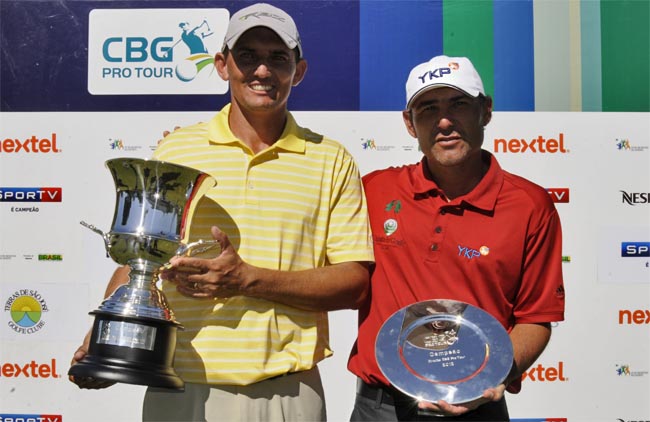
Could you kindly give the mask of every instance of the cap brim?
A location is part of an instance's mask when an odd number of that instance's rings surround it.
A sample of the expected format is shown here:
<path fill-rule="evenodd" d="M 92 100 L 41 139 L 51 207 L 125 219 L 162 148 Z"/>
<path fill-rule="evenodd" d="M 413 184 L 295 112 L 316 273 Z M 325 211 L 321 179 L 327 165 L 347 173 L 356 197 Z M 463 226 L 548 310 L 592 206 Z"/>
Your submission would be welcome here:
<path fill-rule="evenodd" d="M 224 42 L 223 46 L 221 51 L 224 52 L 226 48 L 232 49 L 240 37 L 246 32 L 254 28 L 263 27 L 272 30 L 283 42 L 288 48 L 293 50 L 297 47 L 299 51 L 300 58 L 302 58 L 302 46 L 291 37 L 286 34 L 278 32 L 277 29 L 263 23 L 260 23 L 253 26 L 248 27 L 240 31 L 234 35 Z"/>
<path fill-rule="evenodd" d="M 429 91 L 437 88 L 441 88 L 445 87 L 452 88 L 462 93 L 471 97 L 476 98 L 480 95 L 480 91 L 476 91 L 474 95 L 473 94 L 454 85 L 450 84 L 440 83 L 429 85 L 422 88 L 412 95 L 406 106 L 407 111 L 411 107 L 412 103 L 422 94 Z"/>

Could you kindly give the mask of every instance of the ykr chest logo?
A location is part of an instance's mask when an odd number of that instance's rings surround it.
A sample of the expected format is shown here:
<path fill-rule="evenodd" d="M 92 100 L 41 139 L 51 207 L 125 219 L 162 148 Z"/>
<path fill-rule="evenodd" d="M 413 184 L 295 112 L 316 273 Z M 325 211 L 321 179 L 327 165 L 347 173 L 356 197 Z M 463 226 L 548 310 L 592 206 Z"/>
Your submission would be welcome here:
<path fill-rule="evenodd" d="M 482 256 L 486 256 L 490 253 L 490 249 L 486 246 L 482 246 L 478 249 L 476 249 L 460 245 L 457 245 L 458 249 L 458 256 L 471 260 L 478 258 Z"/>

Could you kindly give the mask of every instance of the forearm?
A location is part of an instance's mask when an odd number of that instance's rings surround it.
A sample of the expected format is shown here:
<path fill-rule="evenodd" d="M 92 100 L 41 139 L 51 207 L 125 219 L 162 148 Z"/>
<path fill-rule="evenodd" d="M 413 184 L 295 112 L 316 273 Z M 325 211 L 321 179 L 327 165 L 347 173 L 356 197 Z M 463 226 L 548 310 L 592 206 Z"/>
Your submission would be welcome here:
<path fill-rule="evenodd" d="M 542 323 L 538 324 L 516 324 L 510 332 L 510 337 L 513 345 L 514 361 L 512 369 L 505 383 L 506 385 L 515 380 L 521 378 L 522 374 L 535 362 L 544 350 L 550 339 L 551 333 L 551 328 L 550 323 Z"/>
<path fill-rule="evenodd" d="M 225 234 L 216 227 L 212 227 L 212 236 L 221 245 L 221 252 L 217 257 L 209 259 L 177 256 L 170 260 L 170 265 L 160 273 L 160 277 L 176 284 L 177 290 L 188 297 L 201 298 L 224 298 L 240 295 L 264 299 L 311 311 L 327 311 L 343 309 L 358 309 L 365 300 L 369 287 L 369 262 L 347 262 L 301 271 L 284 271 L 262 268 L 247 263 L 243 261 Z"/>
<path fill-rule="evenodd" d="M 125 265 L 117 268 L 114 272 L 107 286 L 105 291 L 104 298 L 108 297 L 120 286 L 125 284 L 129 281 L 129 277 L 130 267 Z"/>
<path fill-rule="evenodd" d="M 302 271 L 279 271 L 256 267 L 249 267 L 247 271 L 246 282 L 241 285 L 241 294 L 248 296 L 261 298 L 307 310 L 316 311 L 328 311 L 344 309 L 358 309 L 367 297 L 369 288 L 369 271 L 367 263 L 353 262 L 347 262 L 334 265 Z"/>

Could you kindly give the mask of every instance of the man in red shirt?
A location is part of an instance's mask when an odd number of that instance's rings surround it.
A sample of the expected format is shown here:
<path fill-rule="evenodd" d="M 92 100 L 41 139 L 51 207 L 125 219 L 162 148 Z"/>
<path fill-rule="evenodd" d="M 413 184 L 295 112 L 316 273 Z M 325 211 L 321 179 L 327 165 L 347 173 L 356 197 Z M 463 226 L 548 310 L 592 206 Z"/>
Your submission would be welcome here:
<path fill-rule="evenodd" d="M 417 139 L 424 156 L 420 163 L 376 171 L 365 176 L 364 181 L 373 236 L 376 262 L 371 281 L 371 296 L 360 310 L 358 339 L 353 348 L 348 365 L 349 370 L 358 376 L 358 389 L 351 421 L 416 420 L 509 421 L 504 391 L 519 392 L 522 374 L 540 356 L 550 339 L 552 322 L 564 320 L 564 293 L 561 263 L 561 228 L 558 214 L 545 189 L 523 178 L 503 171 L 493 155 L 482 149 L 484 129 L 492 117 L 492 99 L 485 94 L 481 79 L 469 59 L 461 57 L 438 56 L 413 68 L 406 84 L 407 105 L 403 117 L 408 133 Z M 485 390 L 482 397 L 469 403 L 451 404 L 441 400 L 435 403 L 416 401 L 395 389 L 379 368 L 375 355 L 375 341 L 382 325 L 394 312 L 414 303 L 432 299 L 453 299 L 481 308 L 496 318 L 508 332 L 513 345 L 513 365 L 505 381 Z"/>

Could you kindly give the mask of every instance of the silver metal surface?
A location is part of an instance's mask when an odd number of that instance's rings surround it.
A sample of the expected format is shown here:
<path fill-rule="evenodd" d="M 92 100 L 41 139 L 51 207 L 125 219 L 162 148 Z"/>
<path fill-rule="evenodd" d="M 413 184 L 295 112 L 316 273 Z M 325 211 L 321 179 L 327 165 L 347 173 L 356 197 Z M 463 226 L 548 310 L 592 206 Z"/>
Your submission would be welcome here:
<path fill-rule="evenodd" d="M 480 397 L 485 389 L 495 387 L 505 379 L 511 368 L 513 361 L 512 345 L 508 334 L 501 324 L 492 316 L 480 308 L 461 302 L 450 300 L 430 300 L 413 304 L 397 311 L 382 325 L 375 344 L 376 359 L 382 372 L 395 388 L 419 400 L 431 401 L 444 400 L 452 404 L 466 403 Z"/>
<path fill-rule="evenodd" d="M 210 176 L 195 169 L 161 161 L 126 158 L 107 160 L 106 165 L 113 177 L 116 190 L 116 205 L 111 230 L 105 239 L 108 252 L 114 261 L 123 265 L 135 258 L 158 263 L 165 263 L 174 256 L 181 243 L 188 221 L 190 207 L 201 185 L 207 183 L 213 186 L 216 182 Z"/>
<path fill-rule="evenodd" d="M 101 304 L 97 311 L 123 316 L 148 318 L 169 321 L 174 321 L 173 313 L 161 291 L 156 286 L 158 271 L 176 254 L 188 255 L 195 249 L 202 251 L 219 246 L 215 241 L 208 240 L 185 245 L 183 240 L 194 206 L 204 191 L 216 184 L 215 180 L 207 174 L 192 168 L 161 161 L 132 158 L 118 158 L 106 161 L 106 165 L 113 177 L 116 193 L 115 210 L 110 232 L 106 233 L 85 222 L 80 223 L 103 237 L 107 254 L 118 264 L 130 266 L 129 282 L 119 288 Z"/>
<path fill-rule="evenodd" d="M 157 328 L 152 326 L 123 321 L 114 321 L 102 320 L 99 324 L 99 335 L 97 341 L 98 344 L 103 344 L 142 349 L 144 350 L 153 351 L 154 347 Z"/>

